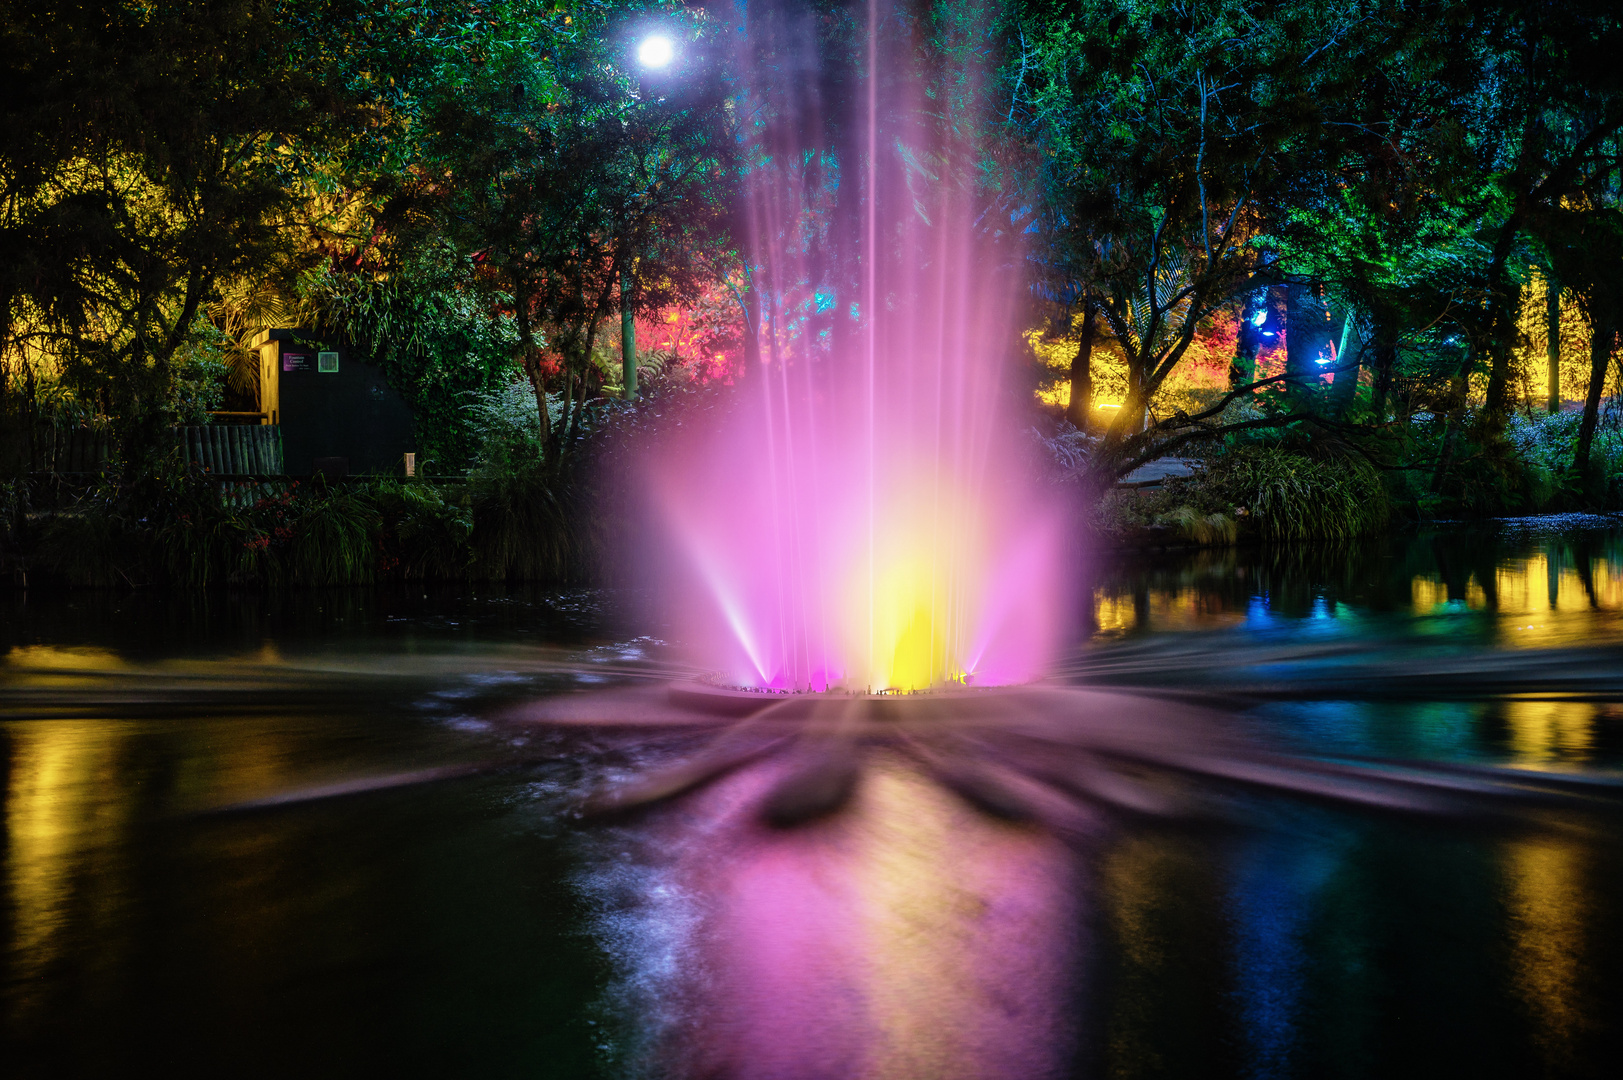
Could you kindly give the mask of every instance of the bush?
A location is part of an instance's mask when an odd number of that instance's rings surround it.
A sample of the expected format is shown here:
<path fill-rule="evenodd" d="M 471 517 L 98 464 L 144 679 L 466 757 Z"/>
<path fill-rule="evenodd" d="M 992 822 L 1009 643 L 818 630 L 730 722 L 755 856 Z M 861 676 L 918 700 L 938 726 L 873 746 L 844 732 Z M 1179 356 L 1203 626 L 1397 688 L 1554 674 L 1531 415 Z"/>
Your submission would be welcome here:
<path fill-rule="evenodd" d="M 335 487 L 320 491 L 301 506 L 288 549 L 286 569 L 292 583 L 314 586 L 369 584 L 375 579 L 378 560 L 377 534 L 380 522 L 378 513 L 366 491 Z"/>
<path fill-rule="evenodd" d="M 574 580 L 584 576 L 584 545 L 580 542 L 570 504 L 574 491 L 568 475 L 560 469 L 536 467 L 525 472 L 483 468 L 470 477 L 467 497 L 471 509 L 473 561 L 471 573 L 483 580 L 523 579 L 559 581 Z"/>
<path fill-rule="evenodd" d="M 465 492 L 453 488 L 453 498 L 447 498 L 446 490 L 436 485 L 385 480 L 378 484 L 371 494 L 381 519 L 379 571 L 386 576 L 414 580 L 465 577 L 473 556 L 470 540 L 474 524 Z"/>
<path fill-rule="evenodd" d="M 1097 531 L 1123 539 L 1134 533 L 1164 533 L 1188 542 L 1205 545 L 1232 544 L 1247 536 L 1269 541 L 1349 539 L 1385 528 L 1391 517 L 1391 504 L 1379 473 L 1362 459 L 1345 456 L 1316 458 L 1274 446 L 1244 444 L 1213 458 L 1194 476 L 1169 480 L 1161 490 L 1148 493 L 1112 490 L 1095 507 L 1092 524 Z"/>
<path fill-rule="evenodd" d="M 1344 539 L 1369 534 L 1387 526 L 1392 510 L 1379 474 L 1366 462 L 1354 457 L 1314 458 L 1276 448 L 1256 446 L 1236 450 L 1215 460 L 1198 481 L 1211 495 L 1233 507 L 1237 517 L 1246 518 L 1265 540 Z"/>
<path fill-rule="evenodd" d="M 43 531 L 41 546 L 46 567 L 76 585 L 103 587 L 134 584 L 142 577 L 139 567 L 144 562 L 141 539 L 111 506 L 96 502 L 53 516 Z"/>
<path fill-rule="evenodd" d="M 1577 411 L 1560 413 L 1512 417 L 1506 428 L 1505 437 L 1521 473 L 1521 498 L 1513 509 L 1540 512 L 1567 509 L 1584 504 L 1585 484 L 1572 470 L 1581 416 Z M 1601 493 L 1604 507 L 1617 506 L 1620 494 L 1618 486 L 1623 475 L 1623 432 L 1613 417 L 1604 417 L 1593 438 L 1590 460 L 1591 470 L 1610 482 Z"/>

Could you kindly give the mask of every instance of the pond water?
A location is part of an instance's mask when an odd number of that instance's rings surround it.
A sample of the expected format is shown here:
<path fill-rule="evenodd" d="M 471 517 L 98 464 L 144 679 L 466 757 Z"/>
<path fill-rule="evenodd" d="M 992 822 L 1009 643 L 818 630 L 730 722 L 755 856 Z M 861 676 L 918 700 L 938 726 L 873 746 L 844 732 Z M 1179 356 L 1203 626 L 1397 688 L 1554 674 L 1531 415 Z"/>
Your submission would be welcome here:
<path fill-rule="evenodd" d="M 142 1065 L 176 1075 L 728 1076 L 1497 1077 L 1613 1075 L 1623 1037 L 1623 535 L 1615 519 L 1562 519 L 1464 527 L 1339 547 L 1094 557 L 1087 632 L 1056 678 L 1100 693 L 1085 724 L 1132 726 L 1151 748 L 1079 797 L 1057 797 L 1038 761 L 1003 770 L 1044 812 L 1019 820 L 950 780 L 1002 746 L 986 730 L 865 743 L 853 792 L 838 812 L 784 828 L 761 821 L 798 754 L 749 747 L 640 814 L 582 817 L 591 796 L 727 750 L 725 725 L 617 723 L 661 713 L 665 683 L 687 669 L 603 594 L 433 588 L 274 595 L 0 594 L 0 771 L 6 828 L 0 876 L 0 1028 L 8 1076 L 108 1075 Z"/>

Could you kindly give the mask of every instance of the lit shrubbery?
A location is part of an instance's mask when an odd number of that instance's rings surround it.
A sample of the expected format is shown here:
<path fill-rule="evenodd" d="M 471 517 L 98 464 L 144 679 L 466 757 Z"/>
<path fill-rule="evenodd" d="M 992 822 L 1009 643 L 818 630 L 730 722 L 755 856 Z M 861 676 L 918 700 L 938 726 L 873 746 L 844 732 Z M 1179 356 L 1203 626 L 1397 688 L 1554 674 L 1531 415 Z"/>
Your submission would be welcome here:
<path fill-rule="evenodd" d="M 1154 492 L 1118 491 L 1108 492 L 1095 508 L 1093 520 L 1096 530 L 1124 541 L 1138 535 L 1157 535 L 1197 544 L 1227 544 L 1247 537 L 1269 541 L 1340 540 L 1369 534 L 1387 527 L 1392 507 L 1379 473 L 1362 459 L 1346 456 L 1316 458 L 1276 446 L 1248 445 L 1214 457 L 1195 476 L 1171 479 Z"/>

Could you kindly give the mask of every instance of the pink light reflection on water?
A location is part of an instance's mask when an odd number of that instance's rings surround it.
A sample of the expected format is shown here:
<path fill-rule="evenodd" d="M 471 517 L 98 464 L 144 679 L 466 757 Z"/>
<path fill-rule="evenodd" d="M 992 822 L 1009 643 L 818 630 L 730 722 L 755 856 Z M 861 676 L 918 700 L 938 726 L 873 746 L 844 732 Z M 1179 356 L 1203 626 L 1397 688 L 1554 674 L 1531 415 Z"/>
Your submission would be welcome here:
<path fill-rule="evenodd" d="M 948 683 L 1009 684 L 1037 676 L 1053 649 L 1064 588 L 1057 567 L 1055 518 L 1034 489 L 1022 447 L 1021 399 L 1008 380 L 1024 290 L 1024 258 L 1012 212 L 978 182 L 978 150 L 952 126 L 930 123 L 922 78 L 909 74 L 917 49 L 891 22 L 872 41 L 868 61 L 877 71 L 840 131 L 813 78 L 785 86 L 784 66 L 754 68 L 753 99 L 770 118 L 757 133 L 763 157 L 750 174 L 751 277 L 762 303 L 761 366 L 747 373 L 737 399 L 705 440 L 652 463 L 650 479 L 659 515 L 688 576 L 677 620 L 684 635 L 735 684 L 784 689 L 915 690 Z M 801 50 L 818 35 L 785 5 L 751 32 L 780 35 Z"/>
<path fill-rule="evenodd" d="M 1078 1041 L 1077 963 L 1085 894 L 1073 853 L 1051 833 L 996 821 L 976 812 L 898 759 L 873 761 L 848 812 L 807 827 L 781 831 L 759 822 L 758 797 L 779 775 L 777 764 L 762 764 L 713 787 L 672 817 L 650 823 L 639 842 L 660 885 L 641 894 L 650 953 L 627 941 L 625 975 L 633 984 L 646 977 L 639 965 L 670 972 L 650 985 L 660 1004 L 637 1008 L 627 1021 L 656 1027 L 634 1040 L 659 1076 L 940 1080 L 953 1077 L 1041 1077 L 1065 1075 Z"/>

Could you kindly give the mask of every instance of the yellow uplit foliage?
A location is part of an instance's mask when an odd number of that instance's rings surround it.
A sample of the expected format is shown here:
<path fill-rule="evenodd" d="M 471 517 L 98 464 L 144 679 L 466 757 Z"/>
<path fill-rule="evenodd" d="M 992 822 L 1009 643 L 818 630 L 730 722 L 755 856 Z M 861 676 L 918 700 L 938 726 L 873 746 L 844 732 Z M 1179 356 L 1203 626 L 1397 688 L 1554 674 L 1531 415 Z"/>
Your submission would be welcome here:
<path fill-rule="evenodd" d="M 1237 322 L 1229 312 L 1219 312 L 1203 324 L 1178 364 L 1151 403 L 1152 414 L 1188 405 L 1183 399 L 1226 387 L 1237 339 Z M 1039 328 L 1028 329 L 1023 335 L 1039 365 L 1038 398 L 1044 405 L 1068 408 L 1070 399 L 1070 368 L 1080 340 L 1081 315 L 1074 315 L 1068 333 L 1057 337 Z M 1096 337 L 1091 356 L 1095 409 L 1108 410 L 1119 408 L 1126 399 L 1127 371 L 1125 356 L 1118 342 L 1103 331 L 1103 323 L 1096 322 Z"/>
<path fill-rule="evenodd" d="M 1542 404 L 1548 397 L 1548 370 L 1547 349 L 1550 331 L 1548 317 L 1546 276 L 1534 267 L 1524 288 L 1518 323 L 1522 344 L 1516 353 L 1516 390 L 1529 403 Z M 1568 401 L 1582 401 L 1585 396 L 1590 372 L 1590 349 L 1591 329 L 1578 301 L 1570 289 L 1561 294 L 1558 330 L 1561 374 L 1561 397 Z M 1485 375 L 1477 381 L 1485 385 Z M 1610 392 L 1617 393 L 1616 386 L 1609 388 Z"/>

